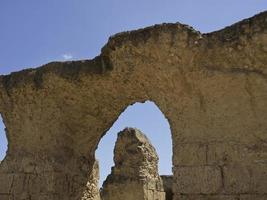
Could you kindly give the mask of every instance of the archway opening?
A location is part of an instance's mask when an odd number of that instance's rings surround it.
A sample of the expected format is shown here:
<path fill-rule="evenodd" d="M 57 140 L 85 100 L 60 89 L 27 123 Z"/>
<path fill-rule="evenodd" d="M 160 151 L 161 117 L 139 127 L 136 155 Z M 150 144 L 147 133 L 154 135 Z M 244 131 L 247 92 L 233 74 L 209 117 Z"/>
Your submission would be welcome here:
<path fill-rule="evenodd" d="M 5 127 L 1 113 L 0 114 L 0 164 L 2 160 L 4 160 L 5 157 L 7 153 L 8 147 L 8 142 L 6 132 L 6 127 Z"/>
<path fill-rule="evenodd" d="M 101 187 L 103 183 L 111 172 L 111 169 L 114 165 L 114 149 L 118 134 L 121 131 L 127 127 L 137 128 L 138 129 L 147 136 L 157 153 L 159 158 L 158 171 L 159 175 L 172 175 L 172 139 L 170 125 L 168 121 L 164 115 L 155 103 L 151 101 L 147 101 L 144 103 L 136 103 L 132 105 L 127 107 L 125 111 L 121 114 L 117 120 L 101 140 L 96 151 L 96 158 L 99 162 L 100 174 L 99 186 Z"/>

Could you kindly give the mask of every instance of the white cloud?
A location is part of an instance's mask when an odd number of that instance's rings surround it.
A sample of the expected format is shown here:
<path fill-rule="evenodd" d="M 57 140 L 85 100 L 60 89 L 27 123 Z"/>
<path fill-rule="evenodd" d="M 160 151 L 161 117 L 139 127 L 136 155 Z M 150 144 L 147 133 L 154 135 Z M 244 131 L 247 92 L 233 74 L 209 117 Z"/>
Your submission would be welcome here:
<path fill-rule="evenodd" d="M 64 54 L 62 56 L 64 60 L 69 60 L 73 58 L 73 55 L 72 55 L 68 53 Z"/>

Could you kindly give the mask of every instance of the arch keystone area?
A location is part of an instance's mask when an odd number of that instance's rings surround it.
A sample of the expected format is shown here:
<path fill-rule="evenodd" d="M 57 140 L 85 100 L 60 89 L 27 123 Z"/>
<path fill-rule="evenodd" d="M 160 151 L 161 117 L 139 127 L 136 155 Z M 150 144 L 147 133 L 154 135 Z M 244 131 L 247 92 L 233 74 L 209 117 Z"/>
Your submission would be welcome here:
<path fill-rule="evenodd" d="M 0 77 L 0 110 L 8 130 L 9 148 L 7 156 L 0 166 L 0 199 L 43 199 L 58 200 L 81 199 L 87 184 L 95 162 L 94 151 L 100 139 L 127 106 L 136 102 L 152 101 L 156 103 L 169 121 L 171 127 L 173 142 L 174 199 L 266 199 L 267 183 L 267 64 L 267 11 L 216 32 L 202 34 L 185 25 L 179 24 L 163 24 L 135 31 L 121 33 L 111 37 L 99 56 L 92 60 L 50 63 L 38 68 L 25 70 Z"/>

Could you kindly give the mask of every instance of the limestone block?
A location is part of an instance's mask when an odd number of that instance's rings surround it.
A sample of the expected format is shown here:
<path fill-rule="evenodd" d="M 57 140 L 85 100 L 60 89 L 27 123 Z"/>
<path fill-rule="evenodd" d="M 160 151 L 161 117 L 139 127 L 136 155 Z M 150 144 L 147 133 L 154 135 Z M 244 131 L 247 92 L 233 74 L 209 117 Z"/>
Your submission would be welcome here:
<path fill-rule="evenodd" d="M 260 142 L 258 143 L 243 144 L 231 142 L 224 143 L 220 143 L 216 142 L 218 143 L 209 144 L 208 147 L 208 153 L 207 160 L 209 165 L 226 165 L 230 163 L 232 164 L 234 163 L 239 164 L 237 163 L 250 164 L 267 164 L 267 146 L 263 143 Z"/>
<path fill-rule="evenodd" d="M 225 192 L 228 193 L 232 193 L 236 194 L 241 193 L 254 193 L 265 194 L 267 190 L 267 166 L 265 165 L 233 165 L 229 166 L 224 166 L 223 168 L 224 180 Z"/>
<path fill-rule="evenodd" d="M 173 200 L 240 200 L 239 197 L 239 195 L 193 195 L 187 194 L 189 195 L 180 195 L 176 196 Z"/>
<path fill-rule="evenodd" d="M 22 192 L 21 194 L 17 194 L 12 196 L 10 200 L 33 200 L 31 199 L 38 200 L 52 200 L 50 199 L 56 200 L 60 200 L 59 195 L 57 194 L 35 194 L 31 195 L 26 192 Z"/>
<path fill-rule="evenodd" d="M 12 196 L 14 200 L 31 200 L 32 199 L 32 195 L 30 195 L 26 190 L 24 191 L 20 192 L 22 193 L 13 194 Z M 40 193 L 38 197 L 36 197 L 38 200 L 39 196 L 42 196 L 42 194 L 41 194 Z"/>
<path fill-rule="evenodd" d="M 229 145 L 229 143 L 215 143 L 213 144 L 209 144 L 208 147 L 208 151 L 207 158 L 208 164 L 213 165 L 222 165 L 233 162 L 234 161 L 238 161 L 242 160 L 240 152 L 241 153 L 240 145 Z"/>
<path fill-rule="evenodd" d="M 196 143 L 180 144 L 179 143 L 175 145 L 173 155 L 174 153 L 173 160 L 173 165 L 176 166 L 185 166 L 204 165 L 206 164 L 207 146 L 207 145 L 199 143 Z"/>
<path fill-rule="evenodd" d="M 1 193 L 6 194 L 8 194 L 11 190 L 12 184 L 14 179 L 14 175 L 12 174 L 1 174 L 0 172 L 0 195 Z"/>
<path fill-rule="evenodd" d="M 249 168 L 252 172 L 251 177 L 251 186 L 253 193 L 264 194 L 266 194 L 267 192 L 267 165 L 263 164 L 257 164 L 259 165 L 255 165 L 249 166 Z"/>
<path fill-rule="evenodd" d="M 0 199 L 3 200 L 12 200 L 10 196 L 11 195 L 5 194 L 1 194 L 0 192 Z"/>
<path fill-rule="evenodd" d="M 240 195 L 240 200 L 267 200 L 267 194 L 263 195 L 256 195 L 258 194 L 251 195 L 243 194 L 245 195 Z"/>
<path fill-rule="evenodd" d="M 174 170 L 174 190 L 184 194 L 212 194 L 220 192 L 222 188 L 222 179 L 221 172 L 219 167 L 211 166 L 198 166 L 194 167 L 175 167 Z"/>
<path fill-rule="evenodd" d="M 101 200 L 127 200 L 143 200 L 145 197 L 145 191 L 143 188 L 143 184 L 138 181 L 132 180 L 128 180 L 124 182 L 122 180 L 114 182 L 111 184 L 106 184 L 101 192 Z M 146 195 L 148 191 L 149 193 L 149 190 L 146 190 Z"/>
<path fill-rule="evenodd" d="M 239 193 L 247 193 L 251 190 L 250 187 L 251 179 L 250 181 L 251 175 L 251 173 L 246 166 L 225 166 L 224 168 L 223 166 L 224 181 L 225 191 L 228 193 L 234 193 L 238 194 Z"/>

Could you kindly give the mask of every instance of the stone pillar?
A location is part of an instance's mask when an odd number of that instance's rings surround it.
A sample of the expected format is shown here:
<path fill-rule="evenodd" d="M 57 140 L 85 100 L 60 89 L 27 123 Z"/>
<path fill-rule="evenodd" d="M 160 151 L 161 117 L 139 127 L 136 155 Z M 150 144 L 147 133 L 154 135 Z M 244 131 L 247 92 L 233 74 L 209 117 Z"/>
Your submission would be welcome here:
<path fill-rule="evenodd" d="M 101 193 L 102 200 L 164 200 L 165 198 L 162 181 L 158 173 L 158 157 L 156 152 L 154 148 L 146 136 L 137 129 L 130 128 L 126 128 L 118 134 L 118 138 L 115 146 L 114 155 L 114 159 L 115 165 L 112 169 L 112 171 L 105 181 Z"/>

